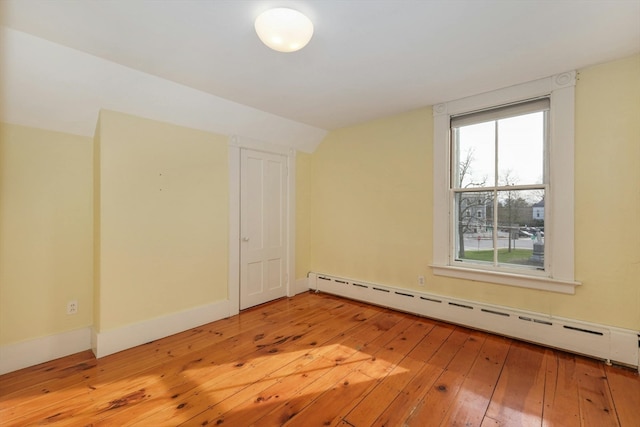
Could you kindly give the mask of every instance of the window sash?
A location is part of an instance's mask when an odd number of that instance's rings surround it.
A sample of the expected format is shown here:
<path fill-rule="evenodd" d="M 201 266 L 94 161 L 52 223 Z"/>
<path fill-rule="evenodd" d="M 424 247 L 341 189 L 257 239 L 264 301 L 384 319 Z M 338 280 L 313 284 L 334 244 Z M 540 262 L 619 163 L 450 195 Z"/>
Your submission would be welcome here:
<path fill-rule="evenodd" d="M 503 188 L 499 183 L 499 170 L 501 163 L 499 157 L 500 132 L 498 124 L 499 120 L 540 112 L 544 113 L 543 124 L 543 143 L 542 152 L 543 165 L 542 182 L 535 183 L 527 185 L 536 186 L 549 183 L 549 143 L 550 129 L 549 116 L 550 106 L 548 97 L 544 97 L 500 107 L 457 116 L 451 116 L 450 121 L 449 143 L 450 147 L 449 153 L 450 181 L 450 188 L 463 188 L 467 189 L 476 188 L 486 189 Z M 494 167 L 492 179 L 487 184 L 468 187 L 463 187 L 459 176 L 460 172 L 460 157 L 459 146 L 460 128 L 466 126 L 483 123 L 494 123 Z M 469 118 L 473 121 L 465 122 L 455 122 L 456 117 L 462 119 Z"/>
<path fill-rule="evenodd" d="M 450 265 L 459 264 L 471 264 L 476 268 L 498 271 L 504 270 L 509 271 L 519 270 L 529 272 L 526 274 L 548 274 L 549 256 L 544 256 L 544 266 L 529 266 L 516 264 L 502 263 L 498 262 L 498 234 L 499 222 L 498 218 L 499 202 L 498 193 L 506 191 L 531 190 L 543 190 L 545 197 L 549 196 L 548 163 L 549 123 L 550 99 L 546 96 L 539 98 L 455 116 L 450 116 L 450 174 L 451 178 L 450 183 L 449 199 L 451 208 L 450 246 L 449 261 Z M 500 166 L 500 160 L 498 150 L 499 142 L 498 120 L 530 114 L 544 111 L 543 130 L 543 183 L 516 185 L 498 185 L 498 173 Z M 491 229 L 493 248 L 493 262 L 480 262 L 461 259 L 457 256 L 458 246 L 462 238 L 459 234 L 461 230 L 458 223 L 463 218 L 459 218 L 458 198 L 462 193 L 492 193 L 493 223 Z M 493 147 L 495 159 L 494 168 L 493 185 L 462 187 L 459 177 L 460 172 L 459 151 L 460 145 L 458 128 L 465 126 L 491 122 L 495 124 L 494 136 L 495 142 Z M 545 220 L 549 220 L 549 214 L 545 210 Z"/>
<path fill-rule="evenodd" d="M 533 275 L 548 276 L 549 257 L 547 255 L 547 250 L 545 244 L 545 253 L 543 266 L 534 266 L 530 267 L 518 264 L 500 263 L 498 260 L 498 230 L 500 229 L 499 216 L 499 199 L 498 194 L 502 191 L 535 190 L 543 190 L 545 199 L 548 197 L 549 185 L 526 185 L 524 186 L 516 186 L 500 187 L 503 189 L 493 188 L 489 189 L 485 188 L 451 189 L 449 193 L 450 195 L 451 216 L 450 229 L 450 244 L 449 265 L 462 264 L 473 265 L 473 268 L 487 269 L 493 271 L 508 271 L 521 270 Z M 469 261 L 458 257 L 459 231 L 458 223 L 461 219 L 459 213 L 457 202 L 458 195 L 465 193 L 488 193 L 492 194 L 491 198 L 492 220 L 491 228 L 492 230 L 492 247 L 494 252 L 493 261 L 487 262 Z M 550 213 L 545 207 L 544 214 L 545 222 L 550 221 Z"/>

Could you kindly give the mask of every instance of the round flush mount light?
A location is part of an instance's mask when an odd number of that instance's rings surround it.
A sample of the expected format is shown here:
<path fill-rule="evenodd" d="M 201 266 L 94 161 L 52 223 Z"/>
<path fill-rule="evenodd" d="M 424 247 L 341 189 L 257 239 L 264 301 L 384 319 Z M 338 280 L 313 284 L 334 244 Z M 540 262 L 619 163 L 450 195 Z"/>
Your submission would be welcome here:
<path fill-rule="evenodd" d="M 310 40 L 313 34 L 313 25 L 310 19 L 300 12 L 287 8 L 274 8 L 266 11 L 259 15 L 255 21 L 255 29 L 261 41 L 270 48 L 280 52 L 293 52 L 302 49 Z"/>

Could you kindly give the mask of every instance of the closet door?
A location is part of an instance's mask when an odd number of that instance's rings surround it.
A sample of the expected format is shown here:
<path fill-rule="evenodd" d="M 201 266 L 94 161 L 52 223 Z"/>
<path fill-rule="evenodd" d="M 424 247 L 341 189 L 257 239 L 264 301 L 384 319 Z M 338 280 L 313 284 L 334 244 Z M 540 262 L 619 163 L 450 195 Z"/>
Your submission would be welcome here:
<path fill-rule="evenodd" d="M 285 156 L 246 149 L 241 149 L 240 237 L 240 309 L 244 309 L 286 296 L 287 292 L 287 249 L 286 220 L 287 194 L 287 160 Z"/>

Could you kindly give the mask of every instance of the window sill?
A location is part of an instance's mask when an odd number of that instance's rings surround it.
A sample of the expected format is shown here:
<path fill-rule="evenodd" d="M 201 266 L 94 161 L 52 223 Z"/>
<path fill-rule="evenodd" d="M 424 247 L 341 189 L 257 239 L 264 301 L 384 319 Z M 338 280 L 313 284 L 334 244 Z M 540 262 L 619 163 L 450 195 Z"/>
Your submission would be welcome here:
<path fill-rule="evenodd" d="M 467 268 L 450 266 L 430 265 L 435 275 L 489 283 L 505 285 L 569 294 L 575 294 L 575 287 L 582 283 L 569 280 L 562 280 L 556 279 L 503 272 L 489 271 Z"/>

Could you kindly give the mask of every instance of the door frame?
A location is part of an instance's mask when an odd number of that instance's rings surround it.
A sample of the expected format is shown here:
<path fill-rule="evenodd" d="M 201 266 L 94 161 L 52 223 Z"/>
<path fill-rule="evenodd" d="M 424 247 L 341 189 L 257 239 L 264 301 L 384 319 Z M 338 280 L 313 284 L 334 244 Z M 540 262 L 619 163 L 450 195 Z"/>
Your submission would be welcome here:
<path fill-rule="evenodd" d="M 286 296 L 294 296 L 295 268 L 295 174 L 296 153 L 294 149 L 264 142 L 250 138 L 233 135 L 229 138 L 228 145 L 229 157 L 228 161 L 229 175 L 229 247 L 228 287 L 229 317 L 239 313 L 240 301 L 240 244 L 241 234 L 240 219 L 241 211 L 240 196 L 241 174 L 241 149 L 247 149 L 280 155 L 286 157 L 287 177 L 287 204 L 285 214 L 285 225 L 287 236 L 287 246 L 285 258 L 287 263 L 286 270 Z"/>

